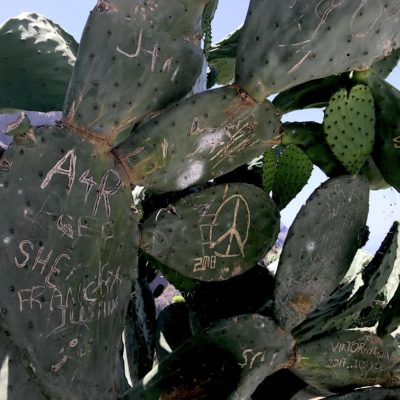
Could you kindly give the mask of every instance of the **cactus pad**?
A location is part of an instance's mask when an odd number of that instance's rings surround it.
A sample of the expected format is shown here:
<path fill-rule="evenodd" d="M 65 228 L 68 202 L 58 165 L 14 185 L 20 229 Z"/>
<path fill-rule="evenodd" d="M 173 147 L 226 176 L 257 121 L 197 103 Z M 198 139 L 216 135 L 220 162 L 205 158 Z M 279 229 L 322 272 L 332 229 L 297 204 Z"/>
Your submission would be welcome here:
<path fill-rule="evenodd" d="M 283 124 L 283 132 L 282 143 L 287 145 L 294 144 L 301 148 L 315 165 L 319 167 L 325 174 L 331 177 L 342 175 L 346 173 L 345 168 L 340 163 L 334 155 L 325 138 L 323 125 L 315 122 L 293 122 Z"/>
<path fill-rule="evenodd" d="M 161 209 L 155 212 L 144 222 L 142 230 L 141 249 L 169 268 L 187 277 L 204 281 L 215 281 L 224 280 L 240 274 L 254 266 L 255 262 L 265 254 L 275 241 L 279 230 L 279 213 L 270 198 L 262 190 L 248 184 L 227 184 L 213 187 L 203 191 L 184 197 L 168 209 Z"/>
<path fill-rule="evenodd" d="M 0 65 L 0 108 L 16 108 L 24 110 L 44 111 L 61 110 L 75 61 L 78 45 L 72 36 L 66 33 L 62 28 L 45 17 L 32 13 L 24 13 L 9 20 L 0 26 L 0 51 L 2 58 Z"/>
<path fill-rule="evenodd" d="M 375 137 L 375 115 L 374 102 L 372 94 L 368 87 L 363 85 L 355 85 L 348 94 L 347 89 L 341 89 L 334 94 L 330 100 L 328 106 L 325 111 L 324 126 L 327 141 L 336 157 L 340 161 L 350 174 L 354 174 L 358 172 L 365 162 L 372 150 Z"/>
<path fill-rule="evenodd" d="M 369 189 L 365 177 L 356 177 L 343 176 L 336 178 L 332 178 L 317 188 L 299 212 L 288 233 L 281 255 L 276 275 L 275 303 L 274 309 L 280 325 L 289 331 L 305 319 L 309 313 L 313 310 L 331 294 L 345 275 L 362 240 L 368 213 L 368 199 Z"/>
<path fill-rule="evenodd" d="M 262 176 L 263 184 L 263 190 L 268 193 L 269 193 L 273 190 L 276 172 L 278 167 L 277 162 L 277 157 L 275 152 L 273 149 L 269 149 L 264 153 L 263 162 Z"/>
<path fill-rule="evenodd" d="M 150 2 L 142 0 L 100 0 L 90 15 L 80 44 L 78 56 L 66 99 L 64 110 L 65 120 L 73 125 L 111 139 L 123 131 L 128 132 L 133 125 L 141 120 L 144 116 L 160 110 L 190 92 L 201 72 L 204 58 L 200 46 L 202 34 L 202 12 L 207 1 L 179 0 L 168 1 L 168 6 L 159 7 Z"/>
<path fill-rule="evenodd" d="M 290 335 L 283 331 L 268 318 L 255 314 L 238 316 L 230 319 L 220 321 L 187 341 L 172 354 L 150 372 L 139 385 L 123 398 L 135 400 L 152 400 L 156 398 L 166 398 L 187 400 L 196 399 L 218 399 L 237 400 L 249 397 L 264 378 L 279 369 L 289 366 L 293 363 L 294 353 L 293 349 L 294 343 Z"/>
<path fill-rule="evenodd" d="M 114 399 L 118 393 L 118 385 L 113 379 L 115 373 L 127 305 L 130 298 L 131 281 L 135 274 L 137 248 L 139 239 L 138 222 L 140 215 L 131 210 L 131 194 L 114 168 L 112 157 L 102 148 L 60 127 L 45 127 L 35 130 L 35 142 L 29 146 L 11 145 L 3 157 L 11 167 L 9 172 L 0 171 L 0 197 L 13 202 L 13 207 L 0 214 L 0 257 L 1 275 L 8 278 L 1 280 L 0 293 L 1 327 L 21 355 L 21 362 L 45 397 L 54 398 Z"/>
<path fill-rule="evenodd" d="M 322 305 L 321 310 L 316 310 L 306 321 L 293 331 L 298 342 L 310 340 L 314 336 L 327 332 L 335 331 L 349 328 L 358 318 L 362 310 L 372 304 L 387 282 L 393 270 L 394 264 L 396 258 L 398 242 L 398 223 L 394 223 L 374 257 L 370 262 L 363 270 L 361 275 L 363 284 L 352 296 L 346 299 L 329 299 L 326 304 Z M 343 287 L 338 293 L 345 291 Z"/>
<path fill-rule="evenodd" d="M 353 391 L 349 393 L 330 396 L 326 398 L 329 400 L 398 400 L 400 397 L 400 388 L 386 388 L 378 387 L 376 388 L 365 388 Z"/>
<path fill-rule="evenodd" d="M 332 390 L 343 388 L 381 384 L 385 386 L 394 386 L 399 383 L 400 373 L 396 366 L 400 360 L 400 349 L 396 340 L 391 337 L 383 340 L 374 334 L 364 330 L 350 330 L 337 332 L 332 335 L 323 337 L 298 346 L 298 361 L 296 366 L 290 370 L 314 387 Z"/>
<path fill-rule="evenodd" d="M 273 191 L 273 199 L 280 210 L 286 207 L 291 200 L 295 197 L 306 184 L 311 175 L 313 164 L 304 152 L 300 148 L 295 145 L 288 145 L 283 151 L 279 158 L 272 191 Z"/>
<path fill-rule="evenodd" d="M 215 83 L 224 85 L 230 83 L 234 80 L 235 72 L 235 62 L 237 46 L 240 38 L 241 28 L 240 28 L 228 35 L 229 36 L 211 47 L 209 52 L 207 55 L 207 60 L 209 65 L 216 70 L 216 74 Z"/>
<path fill-rule="evenodd" d="M 386 182 L 393 186 L 396 190 L 400 191 L 400 174 L 398 166 L 400 162 L 400 123 L 397 117 L 400 112 L 400 91 L 393 87 L 377 74 L 370 71 L 365 73 L 355 73 L 354 77 L 356 81 L 367 84 L 372 92 L 374 99 L 376 114 L 376 132 L 375 143 L 372 155 L 373 159 Z"/>
<path fill-rule="evenodd" d="M 400 45 L 400 33 L 398 29 L 398 6 L 394 0 L 385 6 L 371 2 L 331 1 L 312 1 L 300 0 L 288 2 L 277 1 L 251 0 L 248 13 L 238 46 L 236 68 L 236 80 L 246 92 L 259 101 L 263 101 L 268 95 L 282 91 L 310 80 L 321 78 L 355 69 L 365 69 L 370 66 L 377 60 L 386 56 Z"/>
<path fill-rule="evenodd" d="M 193 185 L 203 183 L 228 172 L 258 156 L 277 142 L 277 137 L 280 127 L 280 115 L 268 100 L 261 104 L 257 104 L 236 87 L 224 87 L 193 96 L 174 106 L 161 115 L 154 118 L 133 132 L 132 137 L 113 150 L 132 183 L 160 191 L 173 191 L 182 190 Z"/>

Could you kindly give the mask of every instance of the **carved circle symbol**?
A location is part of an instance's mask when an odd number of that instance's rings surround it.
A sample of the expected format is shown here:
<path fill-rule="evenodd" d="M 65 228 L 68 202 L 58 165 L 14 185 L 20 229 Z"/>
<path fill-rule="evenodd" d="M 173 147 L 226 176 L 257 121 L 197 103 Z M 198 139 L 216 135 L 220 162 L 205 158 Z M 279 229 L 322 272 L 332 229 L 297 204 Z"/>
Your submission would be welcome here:
<path fill-rule="evenodd" d="M 224 258 L 242 256 L 244 259 L 245 253 L 244 251 L 248 238 L 251 220 L 251 213 L 247 202 L 242 195 L 232 195 L 223 202 L 216 212 L 212 223 L 210 227 L 210 249 L 215 250 L 215 255 Z M 216 236 L 215 229 L 218 225 L 218 220 L 223 217 L 219 217 L 232 202 L 234 206 L 232 217 L 232 222 L 230 228 L 216 238 L 213 237 Z M 239 210 L 240 212 L 240 217 L 243 228 L 239 228 L 243 231 L 239 233 L 238 224 Z M 236 242 L 239 252 L 233 252 L 232 247 L 234 240 Z"/>

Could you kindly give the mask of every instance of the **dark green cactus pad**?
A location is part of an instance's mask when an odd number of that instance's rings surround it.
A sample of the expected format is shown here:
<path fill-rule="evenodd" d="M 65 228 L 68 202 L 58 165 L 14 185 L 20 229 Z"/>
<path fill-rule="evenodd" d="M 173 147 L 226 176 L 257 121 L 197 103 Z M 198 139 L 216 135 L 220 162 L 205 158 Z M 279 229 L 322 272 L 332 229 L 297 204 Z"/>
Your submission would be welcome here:
<path fill-rule="evenodd" d="M 24 367 L 46 397 L 53 399 L 77 398 L 94 399 L 115 399 L 119 392 L 118 384 L 113 379 L 119 359 L 118 355 L 127 306 L 130 298 L 132 279 L 135 275 L 137 251 L 139 238 L 138 225 L 140 214 L 131 209 L 132 197 L 115 168 L 113 158 L 102 145 L 97 145 L 60 127 L 44 127 L 36 130 L 35 143 L 29 147 L 12 144 L 4 156 L 10 166 L 9 172 L 0 172 L 0 198 L 9 200 L 14 205 L 0 215 L 0 275 L 8 277 L 0 283 L 0 324 L 19 353 Z"/>
<path fill-rule="evenodd" d="M 64 99 L 72 73 L 78 48 L 78 44 L 73 37 L 64 31 L 61 27 L 45 17 L 32 13 L 24 13 L 7 21 L 0 27 L 0 54 L 2 54 L 2 60 L 0 64 L 0 108 L 16 108 L 24 110 L 45 111 L 62 110 Z"/>
<path fill-rule="evenodd" d="M 235 66 L 236 52 L 241 32 L 241 28 L 240 28 L 230 34 L 226 38 L 212 46 L 207 56 L 207 60 L 210 67 L 216 69 L 216 75 L 214 83 L 224 85 L 231 83 L 234 79 L 235 73 Z"/>
<path fill-rule="evenodd" d="M 363 388 L 365 389 L 360 389 L 349 393 L 337 395 L 330 396 L 325 399 L 333 400 L 398 400 L 400 397 L 400 388 Z"/>
<path fill-rule="evenodd" d="M 280 92 L 310 80 L 317 79 L 355 69 L 365 69 L 377 60 L 386 56 L 400 45 L 400 34 L 398 28 L 398 5 L 394 0 L 384 5 L 380 3 L 337 1 L 333 2 L 300 0 L 292 2 L 251 0 L 247 16 L 237 51 L 236 82 L 255 99 L 262 101 L 270 94 Z"/>
<path fill-rule="evenodd" d="M 375 63 L 371 66 L 371 70 L 372 70 L 382 77 L 385 80 L 398 64 L 400 57 L 400 49 L 397 49 L 392 51 L 392 53 Z"/>
<path fill-rule="evenodd" d="M 39 387 L 35 385 L 38 383 L 34 381 L 21 363 L 21 355 L 15 347 L 10 342 L 3 332 L 0 331 L 0 365 L 1 372 L 0 377 L 0 390 L 1 398 L 7 400 L 17 400 L 24 399 L 41 400 L 44 398 Z M 7 359 L 1 359 L 4 355 Z"/>
<path fill-rule="evenodd" d="M 258 105 L 244 93 L 235 87 L 224 87 L 193 96 L 174 106 L 161 115 L 154 118 L 133 132 L 132 137 L 113 150 L 132 183 L 161 191 L 175 191 L 182 190 L 190 186 L 200 184 L 226 173 L 258 156 L 276 143 L 280 127 L 280 115 L 268 101 Z"/>
<path fill-rule="evenodd" d="M 273 149 L 268 149 L 264 154 L 263 161 L 262 176 L 263 186 L 263 190 L 268 193 L 272 191 L 274 186 L 275 176 L 277 172 L 278 166 L 277 157 Z"/>
<path fill-rule="evenodd" d="M 370 155 L 367 160 L 360 170 L 360 174 L 364 175 L 368 179 L 370 186 L 370 190 L 379 190 L 389 188 L 390 186 L 384 179 L 376 164 Z"/>
<path fill-rule="evenodd" d="M 168 281 L 170 283 L 178 290 L 182 292 L 190 292 L 196 288 L 199 281 L 186 276 L 172 269 L 155 258 L 144 252 L 144 256 L 152 266 L 156 269 L 161 272 L 161 273 Z"/>
<path fill-rule="evenodd" d="M 130 378 L 133 384 L 137 383 L 141 379 L 152 369 L 154 356 L 155 342 L 155 304 L 153 295 L 147 282 L 141 277 L 133 280 L 131 299 L 129 303 L 126 318 L 124 332 L 125 345 Z"/>
<path fill-rule="evenodd" d="M 257 265 L 242 274 L 224 281 L 216 282 L 202 282 L 186 296 L 186 300 L 202 327 L 206 327 L 219 320 L 233 317 L 237 315 L 255 313 L 266 303 L 272 300 L 274 288 L 274 279 L 270 271 L 265 267 L 261 265 Z"/>
<path fill-rule="evenodd" d="M 324 132 L 323 125 L 315 122 L 293 122 L 283 124 L 283 128 L 282 143 L 288 145 L 293 144 L 301 148 L 315 165 L 319 167 L 324 173 L 331 177 L 342 175 L 346 173 L 345 168 L 340 163 L 334 155 L 330 147 L 326 141 Z"/>
<path fill-rule="evenodd" d="M 217 281 L 224 280 L 240 274 L 252 267 L 265 254 L 275 241 L 279 231 L 279 212 L 269 196 L 260 189 L 250 185 L 237 183 L 233 184 L 219 185 L 184 197 L 168 209 L 162 209 L 158 210 L 148 217 L 143 224 L 140 247 L 146 253 L 166 266 L 184 276 L 201 281 Z"/>
<path fill-rule="evenodd" d="M 349 328 L 358 318 L 361 312 L 367 307 L 373 303 L 386 284 L 393 270 L 394 264 L 396 258 L 398 242 L 398 223 L 394 223 L 374 257 L 370 262 L 363 270 L 361 275 L 363 284 L 351 297 L 345 298 L 340 298 L 339 293 L 346 294 L 346 286 L 337 292 L 335 298 L 330 299 L 312 314 L 297 328 L 293 332 L 298 342 L 310 340 L 314 336 L 329 332 L 336 331 Z"/>
<path fill-rule="evenodd" d="M 312 173 L 313 165 L 308 157 L 300 148 L 295 145 L 288 145 L 283 151 L 278 160 L 277 169 L 275 176 L 272 192 L 273 192 L 273 199 L 280 210 L 286 207 L 291 200 L 297 195 L 306 184 Z"/>
<path fill-rule="evenodd" d="M 376 132 L 375 143 L 372 155 L 373 159 L 386 182 L 391 185 L 398 191 L 400 190 L 400 174 L 398 166 L 400 162 L 400 123 L 397 117 L 400 112 L 400 92 L 377 74 L 370 71 L 367 73 L 354 73 L 354 80 L 364 83 L 368 85 L 372 92 L 374 99 L 376 114 Z"/>
<path fill-rule="evenodd" d="M 373 96 L 369 88 L 364 85 L 355 85 L 349 92 L 344 88 L 337 91 L 330 100 L 328 106 L 325 110 L 324 123 L 324 129 L 326 136 L 326 140 L 336 157 L 351 175 L 357 173 L 366 161 L 373 147 L 375 136 L 375 112 Z"/>
<path fill-rule="evenodd" d="M 317 188 L 299 212 L 288 233 L 279 262 L 276 277 L 275 302 L 274 310 L 280 325 L 289 332 L 301 322 L 321 303 L 335 290 L 347 271 L 362 240 L 368 213 L 369 188 L 365 178 L 359 177 L 342 176 L 337 178 L 332 178 Z"/>
<path fill-rule="evenodd" d="M 347 388 L 380 384 L 386 386 L 394 386 L 399 383 L 400 373 L 397 366 L 400 360 L 400 349 L 396 340 L 391 337 L 383 340 L 374 334 L 365 330 L 349 330 L 337 332 L 332 335 L 323 337 L 298 346 L 297 363 L 291 371 L 313 386 L 334 391 L 340 388 Z"/>
<path fill-rule="evenodd" d="M 296 393 L 308 386 L 307 384 L 293 373 L 286 369 L 282 369 L 265 378 L 263 382 L 258 386 L 255 392 L 251 395 L 251 400 L 263 400 L 274 399 L 285 400 L 296 399 Z"/>
<path fill-rule="evenodd" d="M 292 337 L 282 330 L 269 319 L 260 315 L 244 315 L 220 321 L 187 341 L 153 370 L 147 377 L 128 394 L 122 398 L 136 400 L 161 398 L 186 400 L 197 399 L 211 400 L 216 399 L 223 399 L 232 400 L 248 398 L 265 377 L 282 368 L 290 366 L 293 362 L 294 353 L 293 349 L 294 343 Z"/>
<path fill-rule="evenodd" d="M 186 302 L 176 302 L 163 309 L 157 317 L 155 330 L 157 359 L 159 362 L 166 358 L 171 352 L 175 350 L 186 340 L 193 336 L 191 328 L 190 316 L 191 310 Z"/>
<path fill-rule="evenodd" d="M 274 98 L 273 103 L 282 113 L 287 113 L 301 109 L 326 107 L 328 104 L 330 99 L 335 92 L 346 84 L 347 80 L 347 74 L 343 74 L 341 75 L 335 75 L 324 78 L 308 81 L 280 93 Z"/>
<path fill-rule="evenodd" d="M 400 302 L 400 285 L 399 285 L 394 295 L 384 309 L 380 318 L 377 328 L 377 332 L 378 336 L 383 337 L 388 335 L 397 329 L 400 324 L 399 306 Z"/>
<path fill-rule="evenodd" d="M 208 54 L 211 47 L 212 41 L 212 21 L 214 17 L 216 10 L 218 6 L 218 0 L 208 0 L 208 2 L 204 9 L 202 16 L 202 26 L 204 45 L 204 52 L 206 56 Z"/>
<path fill-rule="evenodd" d="M 208 0 L 168 0 L 168 6 L 155 6 L 155 3 L 143 0 L 99 0 L 88 20 L 82 38 L 76 63 L 64 108 L 65 120 L 71 124 L 101 136 L 113 139 L 122 131 L 129 132 L 130 128 L 145 116 L 163 109 L 172 101 L 176 101 L 189 93 L 201 72 L 204 57 L 200 45 L 202 34 L 202 12 Z"/>

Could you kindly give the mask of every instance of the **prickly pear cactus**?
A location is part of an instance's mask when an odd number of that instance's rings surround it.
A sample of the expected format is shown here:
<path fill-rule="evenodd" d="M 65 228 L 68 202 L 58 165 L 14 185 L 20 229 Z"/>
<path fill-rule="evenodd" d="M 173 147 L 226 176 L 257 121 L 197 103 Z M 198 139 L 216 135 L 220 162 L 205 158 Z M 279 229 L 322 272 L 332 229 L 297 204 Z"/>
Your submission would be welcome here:
<path fill-rule="evenodd" d="M 341 89 L 332 96 L 328 106 L 325 110 L 324 127 L 327 142 L 337 158 L 350 174 L 354 174 L 358 172 L 367 159 L 373 148 L 375 133 L 375 111 L 373 97 L 369 88 L 364 85 L 356 85 L 348 93 L 346 89 Z"/>
<path fill-rule="evenodd" d="M 1 148 L 0 173 L 0 198 L 4 207 L 0 215 L 0 361 L 8 371 L 8 382 L 0 384 L 0 398 L 69 399 L 255 400 L 267 396 L 286 400 L 308 384 L 340 394 L 332 399 L 398 399 L 400 348 L 392 333 L 397 329 L 399 289 L 391 300 L 384 297 L 372 320 L 379 325 L 366 330 L 361 317 L 379 301 L 389 279 L 397 273 L 398 223 L 394 224 L 371 262 L 345 278 L 359 248 L 366 244 L 369 190 L 391 185 L 399 191 L 398 156 L 398 90 L 383 81 L 399 60 L 399 1 L 367 2 L 300 0 L 287 2 L 252 0 L 244 26 L 213 47 L 211 24 L 218 0 L 99 0 L 89 18 L 78 50 L 71 37 L 50 21 L 30 13 L 1 25 L 0 113 L 20 109 L 14 117 L 7 117 L 3 133 L 10 137 Z M 284 208 L 307 182 L 314 163 L 331 177 L 312 194 L 290 228 L 280 256 L 279 209 Z M 282 113 L 310 107 L 326 107 L 323 123 L 281 123 Z M 59 109 L 65 96 L 63 118 L 54 126 L 32 127 L 30 110 Z M 218 82 L 228 86 L 204 90 L 208 62 L 208 85 Z M 178 288 L 180 302 L 162 309 Z M 273 264 L 266 266 L 272 254 L 279 259 L 275 276 Z M 265 96 L 279 92 L 272 103 Z M 291 390 L 279 390 L 284 381 Z M 382 387 L 360 389 L 375 384 Z M 359 330 L 348 329 L 361 323 Z"/>
<path fill-rule="evenodd" d="M 291 2 L 251 0 L 248 12 L 237 50 L 236 67 L 236 81 L 253 97 L 260 101 L 269 95 L 317 78 L 322 78 L 349 70 L 370 67 L 376 60 L 386 56 L 399 46 L 399 33 L 397 26 L 399 20 L 397 3 L 392 1 L 385 7 L 363 2 L 357 3 L 343 1 L 331 2 L 308 1 L 302 0 Z M 273 27 L 269 33 L 265 35 L 265 27 Z M 340 53 L 336 52 L 340 45 Z"/>
<path fill-rule="evenodd" d="M 329 296 L 337 286 L 346 273 L 363 237 L 368 211 L 368 186 L 365 178 L 358 177 L 343 176 L 329 180 L 316 190 L 298 214 L 288 234 L 280 259 L 276 277 L 275 302 L 274 309 L 280 325 L 290 331 L 307 317 L 307 315 Z"/>
<path fill-rule="evenodd" d="M 135 0 L 100 0 L 88 19 L 64 107 L 65 121 L 84 130 L 88 130 L 111 140 L 124 131 L 129 132 L 131 127 L 145 116 L 165 108 L 170 102 L 182 97 L 189 93 L 201 72 L 204 57 L 200 45 L 202 34 L 202 13 L 207 0 L 196 1 L 190 0 L 168 2 L 168 6 L 158 7 L 153 1 Z M 173 16 L 183 16 L 177 21 Z"/>
<path fill-rule="evenodd" d="M 262 380 L 280 368 L 291 366 L 293 362 L 295 353 L 293 339 L 269 319 L 256 314 L 254 315 L 243 315 L 220 321 L 187 341 L 146 376 L 141 383 L 123 397 L 125 399 L 153 399 L 158 398 L 183 399 L 187 400 L 197 398 L 209 399 L 213 398 L 236 399 L 248 398 Z"/>
<path fill-rule="evenodd" d="M 240 274 L 253 267 L 258 260 L 263 257 L 276 240 L 279 227 L 279 213 L 274 203 L 263 191 L 250 185 L 242 184 L 227 184 L 213 187 L 183 198 L 168 208 L 155 211 L 143 224 L 140 247 L 143 251 L 169 268 L 189 278 L 204 281 L 218 281 L 225 280 Z"/>
<path fill-rule="evenodd" d="M 67 33 L 59 26 L 43 16 L 33 13 L 23 13 L 0 26 L 0 52 L 4 55 L 0 67 L 0 108 L 17 108 L 25 110 L 44 111 L 61 110 L 76 59 L 78 45 L 73 37 Z"/>
<path fill-rule="evenodd" d="M 398 365 L 400 358 L 400 351 L 397 341 L 391 337 L 383 340 L 371 332 L 359 330 L 350 330 L 339 332 L 298 346 L 297 363 L 291 370 L 311 385 L 327 389 L 349 388 L 360 386 L 370 386 L 378 384 L 385 386 L 395 386 L 399 384 L 400 372 Z"/>
<path fill-rule="evenodd" d="M 159 191 L 176 191 L 185 189 L 190 186 L 201 184 L 230 171 L 250 160 L 279 142 L 280 120 L 280 112 L 275 109 L 269 101 L 258 104 L 238 87 L 233 86 L 216 89 L 198 94 L 174 105 L 164 113 L 152 119 L 132 133 L 132 137 L 116 147 L 114 151 L 119 162 L 126 172 L 131 182 Z"/>
<path fill-rule="evenodd" d="M 0 263 L 3 276 L 7 276 L 0 286 L 1 324 L 8 338 L 18 350 L 19 359 L 42 395 L 58 398 L 97 398 L 101 395 L 105 398 L 115 398 L 118 390 L 110 376 L 114 376 L 126 309 L 131 289 L 130 281 L 135 275 L 136 256 L 139 236 L 137 224 L 140 214 L 131 209 L 131 197 L 114 165 L 111 157 L 99 146 L 60 127 L 43 128 L 34 131 L 34 141 L 29 145 L 16 145 L 11 147 L 4 157 L 11 166 L 9 172 L 1 172 L 0 179 L 1 198 L 12 199 L 15 205 L 6 213 L 1 213 Z"/>

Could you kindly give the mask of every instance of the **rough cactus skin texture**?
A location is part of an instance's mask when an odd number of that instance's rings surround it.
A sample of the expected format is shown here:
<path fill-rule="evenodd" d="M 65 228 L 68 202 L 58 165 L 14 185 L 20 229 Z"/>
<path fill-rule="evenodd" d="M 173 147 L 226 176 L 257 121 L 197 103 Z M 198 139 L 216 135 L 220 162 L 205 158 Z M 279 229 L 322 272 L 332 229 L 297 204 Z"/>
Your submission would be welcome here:
<path fill-rule="evenodd" d="M 255 265 L 258 259 L 262 258 L 277 238 L 279 226 L 279 214 L 277 208 L 266 193 L 256 187 L 245 184 L 227 184 L 217 186 L 183 198 L 168 209 L 161 209 L 156 211 L 144 222 L 143 226 L 140 246 L 144 252 L 157 259 L 161 263 L 187 277 L 203 281 L 222 281 L 239 275 Z"/>
<path fill-rule="evenodd" d="M 342 399 L 398 399 L 398 389 L 357 389 L 368 384 L 399 385 L 400 344 L 390 335 L 398 324 L 398 293 L 374 320 L 379 322 L 376 330 L 347 330 L 377 300 L 389 278 L 397 273 L 398 222 L 392 227 L 372 261 L 355 276 L 342 281 L 358 249 L 367 243 L 368 189 L 388 183 L 399 191 L 399 92 L 382 80 L 398 62 L 400 38 L 398 0 L 376 1 L 327 0 L 251 0 L 244 27 L 211 51 L 210 23 L 219 1 L 213 0 L 98 0 L 85 29 L 64 104 L 64 114 L 58 126 L 33 128 L 29 113 L 15 108 L 43 109 L 60 104 L 72 59 L 59 58 L 53 43 L 36 39 L 56 25 L 35 24 L 29 41 L 23 42 L 26 26 L 13 22 L 0 26 L 0 53 L 7 72 L 0 79 L 7 88 L 0 95 L 0 106 L 19 110 L 17 120 L 7 120 L 6 133 L 13 136 L 13 143 L 0 160 L 0 197 L 3 207 L 0 217 L 0 363 L 8 359 L 9 379 L 0 389 L 9 400 L 32 399 L 257 400 L 265 388 L 273 386 L 266 396 L 286 400 L 308 383 L 340 393 L 357 388 Z M 294 198 L 305 183 L 313 164 L 321 166 L 331 178 L 313 193 L 289 230 L 275 277 L 263 263 L 273 255 L 261 260 L 278 235 L 279 211 Z M 182 292 L 184 314 L 166 310 L 156 324 L 154 299 L 161 291 L 150 283 L 160 272 Z M 323 123 L 281 124 L 282 113 L 312 106 L 328 107 Z M 208 82 L 230 82 L 227 86 L 206 91 L 206 56 L 211 63 Z M 346 101 L 330 105 L 329 100 L 339 90 Z M 283 394 L 278 385 L 298 382 Z M 272 104 L 265 96 L 281 91 Z M 38 68 L 38 60 L 49 60 L 43 68 Z M 128 359 L 128 369 L 124 368 L 123 349 Z M 130 388 L 126 378 L 129 372 L 134 386 Z M 346 100 L 360 98 L 355 107 Z M 18 75 L 28 80 L 17 86 Z M 41 59 L 43 49 L 51 52 Z"/>
<path fill-rule="evenodd" d="M 173 1 L 160 6 L 153 1 L 137 0 L 114 0 L 112 1 L 100 1 L 89 17 L 83 36 L 77 60 L 65 102 L 64 112 L 69 123 L 107 138 L 113 139 L 124 130 L 128 130 L 145 116 L 165 108 L 171 101 L 175 101 L 189 93 L 201 72 L 204 57 L 200 47 L 202 12 L 208 0 L 191 0 Z"/>
<path fill-rule="evenodd" d="M 12 199 L 15 205 L 0 216 L 1 223 L 0 264 L 6 279 L 2 279 L 0 287 L 1 326 L 17 351 L 19 361 L 24 367 L 40 393 L 53 399 L 85 398 L 89 399 L 104 398 L 115 399 L 119 388 L 110 377 L 114 376 L 127 304 L 130 297 L 131 281 L 134 276 L 138 241 L 138 215 L 131 212 L 131 192 L 125 188 L 110 156 L 100 147 L 60 127 L 38 129 L 35 133 L 35 142 L 28 146 L 13 145 L 4 156 L 11 166 L 10 172 L 1 172 L 0 179 L 1 198 Z"/>
<path fill-rule="evenodd" d="M 368 186 L 365 178 L 358 177 L 343 176 L 329 180 L 316 189 L 306 204 L 302 207 L 288 233 L 276 275 L 275 304 L 274 310 L 281 325 L 290 331 L 306 318 L 308 314 L 312 311 L 332 293 L 346 273 L 357 250 L 360 245 L 364 231 L 368 212 Z"/>
<path fill-rule="evenodd" d="M 176 191 L 185 189 L 190 186 L 202 184 L 210 180 L 233 170 L 279 142 L 280 112 L 275 109 L 269 101 L 257 103 L 236 86 L 215 89 L 198 94 L 172 106 L 164 113 L 135 130 L 128 139 L 114 150 L 118 160 L 127 173 L 131 182 L 159 191 Z"/>
<path fill-rule="evenodd" d="M 374 334 L 364 331 L 350 330 L 336 333 L 332 335 L 303 344 L 298 347 L 298 357 L 297 365 L 291 370 L 311 385 L 326 389 L 346 388 L 379 384 L 386 386 L 395 386 L 399 384 L 399 372 L 396 366 L 400 359 L 400 352 L 397 341 L 392 337 L 382 340 Z"/>
<path fill-rule="evenodd" d="M 78 45 L 73 37 L 67 33 L 58 25 L 44 17 L 33 13 L 24 13 L 9 20 L 0 27 L 0 46 L 1 52 L 4 56 L 0 66 L 0 108 L 17 108 L 25 110 L 44 111 L 61 110 L 75 61 Z"/>
<path fill-rule="evenodd" d="M 301 0 L 293 2 L 251 0 L 243 31 L 238 45 L 236 64 L 236 81 L 253 97 L 260 101 L 270 94 L 282 91 L 307 81 L 340 73 L 353 69 L 370 67 L 376 60 L 389 54 L 393 49 L 398 48 L 400 35 L 398 29 L 399 18 L 398 5 L 395 1 L 390 1 L 386 8 L 380 5 L 347 1 L 327 2 Z M 268 35 L 264 34 L 266 25 L 275 27 Z"/>

